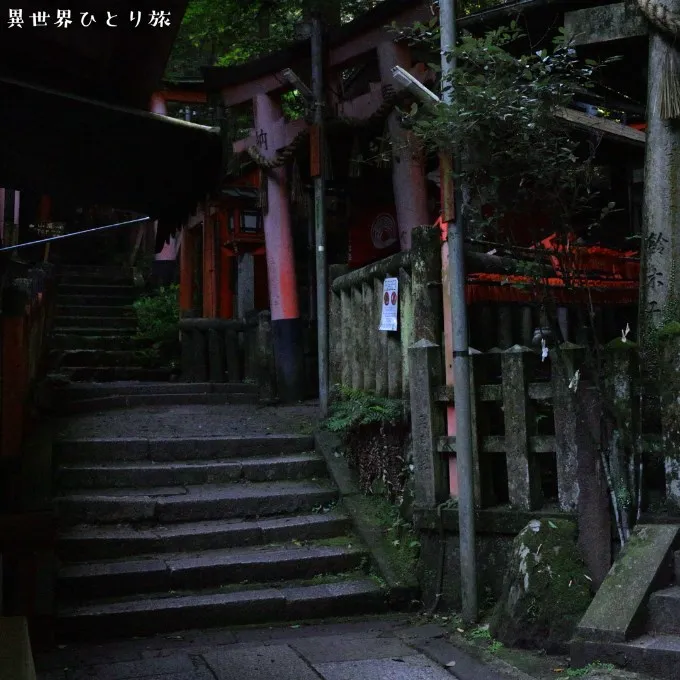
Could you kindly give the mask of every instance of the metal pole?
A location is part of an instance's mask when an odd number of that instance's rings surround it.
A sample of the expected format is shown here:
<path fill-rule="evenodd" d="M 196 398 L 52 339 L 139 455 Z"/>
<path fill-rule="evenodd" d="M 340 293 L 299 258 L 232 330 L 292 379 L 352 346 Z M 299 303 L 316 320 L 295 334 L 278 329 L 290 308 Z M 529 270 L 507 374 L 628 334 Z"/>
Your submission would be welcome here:
<path fill-rule="evenodd" d="M 458 479 L 459 484 L 458 497 L 462 610 L 463 619 L 470 624 L 478 618 L 474 493 L 472 450 L 470 378 L 465 266 L 464 261 L 464 219 L 460 181 L 455 178 L 452 197 L 456 218 L 451 222 L 451 214 L 444 214 L 444 219 L 448 220 L 449 270 L 453 332 L 454 396 L 456 423 L 456 444 Z M 456 13 L 455 0 L 440 0 L 441 53 L 442 75 L 444 79 L 451 79 L 456 67 L 456 59 L 449 57 L 456 44 Z M 455 94 L 450 80 L 445 85 L 442 98 L 445 104 L 451 104 Z M 456 149 L 453 161 L 454 176 L 459 178 L 461 166 L 460 150 Z M 452 177 L 441 178 L 445 186 L 445 195 L 451 195 Z"/>
<path fill-rule="evenodd" d="M 50 237 L 43 239 L 26 243 L 0 248 L 0 252 L 19 249 L 34 245 L 41 244 L 73 237 L 86 234 L 105 230 L 126 225 L 147 221 L 151 218 L 147 216 L 121 222 L 88 229 L 76 232 Z"/>
<path fill-rule="evenodd" d="M 321 416 L 326 417 L 328 413 L 328 318 L 327 263 L 325 245 L 325 167 L 324 140 L 324 102 L 323 77 L 323 24 L 317 16 L 312 21 L 311 45 L 312 89 L 314 100 L 314 123 L 316 127 L 318 143 L 318 172 L 314 179 L 315 211 L 316 277 L 316 286 L 318 353 L 319 399 Z"/>

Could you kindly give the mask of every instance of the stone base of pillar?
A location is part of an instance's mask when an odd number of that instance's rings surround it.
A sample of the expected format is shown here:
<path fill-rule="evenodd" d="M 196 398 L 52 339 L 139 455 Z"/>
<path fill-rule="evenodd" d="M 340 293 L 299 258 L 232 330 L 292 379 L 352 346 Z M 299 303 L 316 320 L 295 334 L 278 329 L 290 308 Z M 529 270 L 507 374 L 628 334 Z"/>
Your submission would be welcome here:
<path fill-rule="evenodd" d="M 291 403 L 304 399 L 306 391 L 305 386 L 304 353 L 303 348 L 302 325 L 300 317 L 291 319 L 272 320 L 272 331 L 277 383 L 277 390 L 278 396 L 282 403 Z"/>

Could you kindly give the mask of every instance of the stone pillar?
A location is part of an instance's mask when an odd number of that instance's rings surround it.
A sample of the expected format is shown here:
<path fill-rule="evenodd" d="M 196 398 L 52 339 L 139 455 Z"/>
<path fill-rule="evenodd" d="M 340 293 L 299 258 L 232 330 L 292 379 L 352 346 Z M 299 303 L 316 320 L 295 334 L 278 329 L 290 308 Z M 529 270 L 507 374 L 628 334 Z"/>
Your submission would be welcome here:
<path fill-rule="evenodd" d="M 646 354 L 649 331 L 662 325 L 666 321 L 669 311 L 674 318 L 678 316 L 678 309 L 667 309 L 669 303 L 677 307 L 680 284 L 677 269 L 680 258 L 680 202 L 677 197 L 680 168 L 680 127 L 677 120 L 663 120 L 660 115 L 661 75 L 666 68 L 669 49 L 675 49 L 655 28 L 651 28 L 649 40 L 648 91 L 645 173 L 642 226 L 642 264 L 640 296 L 643 354 Z M 664 0 L 663 4 L 671 13 L 680 14 L 680 0 Z"/>
<path fill-rule="evenodd" d="M 415 227 L 429 222 L 426 184 L 425 159 L 422 147 L 412 134 L 402 128 L 396 113 L 392 112 L 388 119 L 388 126 L 392 144 L 392 153 L 393 165 L 392 170 L 394 195 L 397 215 L 401 249 L 405 251 L 411 249 L 411 232 Z M 392 68 L 397 65 L 407 69 L 412 65 L 408 46 L 389 41 L 378 45 L 378 53 L 381 83 L 395 88 L 395 83 L 391 73 Z"/>
<path fill-rule="evenodd" d="M 433 508 L 447 498 L 446 459 L 437 452 L 437 438 L 444 434 L 443 409 L 434 401 L 434 389 L 442 384 L 443 374 L 441 362 L 441 346 L 422 338 L 408 349 L 409 358 L 412 444 L 414 471 L 414 504 L 416 508 Z"/>
<path fill-rule="evenodd" d="M 301 322 L 300 318 L 289 200 L 285 167 L 279 167 L 267 172 L 267 196 L 268 208 L 264 216 L 264 226 L 272 327 L 279 397 L 284 402 L 292 402 L 304 398 L 304 361 Z M 267 135 L 266 142 L 268 153 L 285 146 L 285 123 L 280 103 L 266 94 L 258 94 L 254 101 L 256 129 L 265 131 Z"/>
<path fill-rule="evenodd" d="M 680 334 L 676 333 L 665 337 L 662 342 L 661 363 L 661 369 L 664 379 L 661 385 L 662 395 L 662 443 L 665 456 L 666 490 L 666 497 L 668 502 L 675 507 L 680 507 L 680 400 L 678 396 L 680 392 Z"/>
<path fill-rule="evenodd" d="M 238 256 L 237 289 L 237 314 L 239 318 L 244 318 L 248 312 L 252 311 L 255 307 L 254 296 L 254 256 L 250 253 L 243 253 Z"/>
<path fill-rule="evenodd" d="M 412 233 L 411 280 L 413 315 L 413 337 L 420 339 L 424 339 L 437 343 L 441 342 L 443 327 L 442 291 L 441 287 L 442 269 L 440 231 L 438 227 L 426 225 L 416 227 Z"/>
<path fill-rule="evenodd" d="M 4 224 L 5 202 L 5 189 L 0 187 L 0 242 L 4 242 Z"/>

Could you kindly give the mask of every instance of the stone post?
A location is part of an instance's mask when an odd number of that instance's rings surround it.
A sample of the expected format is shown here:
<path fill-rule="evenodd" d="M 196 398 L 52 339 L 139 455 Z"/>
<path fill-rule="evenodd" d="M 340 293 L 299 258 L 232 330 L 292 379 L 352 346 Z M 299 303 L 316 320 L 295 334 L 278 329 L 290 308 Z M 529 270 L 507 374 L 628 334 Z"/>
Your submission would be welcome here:
<path fill-rule="evenodd" d="M 340 295 L 341 301 L 341 326 L 340 330 L 341 340 L 341 384 L 346 387 L 353 387 L 353 362 L 352 327 L 352 318 L 353 320 L 351 289 L 346 289 L 341 291 Z"/>
<path fill-rule="evenodd" d="M 428 340 L 436 343 L 440 342 L 443 328 L 442 286 L 441 235 L 439 227 L 426 225 L 416 227 L 412 233 L 411 264 L 411 282 L 413 313 L 413 334 L 415 338 Z"/>
<path fill-rule="evenodd" d="M 422 338 L 409 348 L 410 379 L 411 423 L 414 475 L 414 504 L 416 508 L 433 508 L 448 497 L 448 484 L 445 460 L 437 451 L 437 438 L 444 434 L 444 425 L 443 410 L 434 399 L 434 389 L 442 384 L 443 376 L 441 361 L 441 346 Z"/>
<path fill-rule="evenodd" d="M 212 328 L 207 331 L 208 337 L 208 373 L 210 382 L 225 382 L 225 365 L 224 358 L 223 335 L 216 329 Z"/>
<path fill-rule="evenodd" d="M 255 308 L 255 301 L 254 295 L 255 291 L 254 268 L 254 254 L 245 252 L 238 256 L 237 279 L 237 316 L 242 319 Z"/>
<path fill-rule="evenodd" d="M 257 320 L 256 336 L 257 358 L 256 366 L 258 378 L 260 398 L 263 400 L 272 400 L 276 395 L 276 372 L 272 331 L 271 322 L 271 315 L 269 311 L 262 311 L 258 313 Z"/>
<path fill-rule="evenodd" d="M 388 382 L 388 333 L 384 331 L 377 331 L 376 368 L 376 393 L 381 396 L 386 397 L 389 389 Z M 374 278 L 373 282 L 374 296 L 374 308 L 375 314 L 373 323 L 376 329 L 379 328 L 382 313 L 383 299 L 383 287 L 382 280 L 378 278 Z"/>
<path fill-rule="evenodd" d="M 361 288 L 357 286 L 352 286 L 351 291 L 351 306 L 352 312 L 350 330 L 351 328 L 352 358 L 352 379 L 351 384 L 352 388 L 361 390 L 364 386 L 364 378 L 363 361 L 365 354 L 365 343 L 363 338 L 364 332 L 364 321 L 362 313 L 363 309 L 363 296 Z"/>
<path fill-rule="evenodd" d="M 632 458 L 636 436 L 633 409 L 634 392 L 633 387 L 634 364 L 636 344 L 615 339 L 606 346 L 605 359 L 605 397 L 613 413 L 614 421 L 608 445 L 610 472 L 615 494 L 619 500 L 624 530 L 628 532 L 637 489 L 635 462 Z"/>
<path fill-rule="evenodd" d="M 505 425 L 505 443 L 508 477 L 509 498 L 512 505 L 525 510 L 533 510 L 541 507 L 543 501 L 541 488 L 540 471 L 536 457 L 529 449 L 529 442 L 527 420 L 528 398 L 527 358 L 533 354 L 529 348 L 515 345 L 502 353 L 502 374 L 504 421 Z"/>
<path fill-rule="evenodd" d="M 362 283 L 362 294 L 364 314 L 363 318 L 365 338 L 366 342 L 365 349 L 364 376 L 364 389 L 368 391 L 375 392 L 376 388 L 376 363 L 377 343 L 378 325 L 374 323 L 375 312 L 374 307 L 374 303 L 375 297 L 372 286 L 372 281 Z"/>
<path fill-rule="evenodd" d="M 662 412 L 662 443 L 665 454 L 666 494 L 667 502 L 676 507 L 680 507 L 680 359 L 680 333 L 667 334 L 662 340 L 661 363 L 661 374 L 663 378 L 661 384 Z"/>
<path fill-rule="evenodd" d="M 560 509 L 565 512 L 573 512 L 577 508 L 579 496 L 577 436 L 578 423 L 577 394 L 569 385 L 575 373 L 582 365 L 584 348 L 578 345 L 564 343 L 550 351 L 551 376 L 555 432 L 558 493 Z"/>

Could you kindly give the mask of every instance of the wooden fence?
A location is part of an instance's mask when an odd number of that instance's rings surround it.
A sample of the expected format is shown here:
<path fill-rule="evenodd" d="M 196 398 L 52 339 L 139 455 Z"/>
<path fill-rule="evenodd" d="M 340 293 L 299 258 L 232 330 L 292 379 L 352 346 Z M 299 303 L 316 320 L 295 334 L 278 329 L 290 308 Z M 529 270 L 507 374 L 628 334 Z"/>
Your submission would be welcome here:
<path fill-rule="evenodd" d="M 182 380 L 189 382 L 226 382 L 235 383 L 248 382 L 257 384 L 264 399 L 275 395 L 275 372 L 270 312 L 262 311 L 248 316 L 245 320 L 196 318 L 184 318 L 180 322 L 182 353 Z"/>

